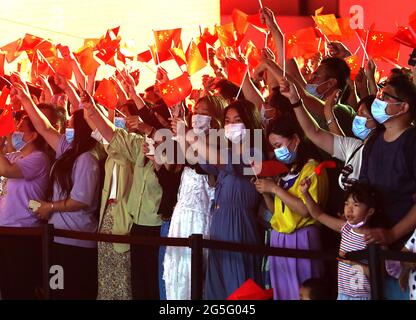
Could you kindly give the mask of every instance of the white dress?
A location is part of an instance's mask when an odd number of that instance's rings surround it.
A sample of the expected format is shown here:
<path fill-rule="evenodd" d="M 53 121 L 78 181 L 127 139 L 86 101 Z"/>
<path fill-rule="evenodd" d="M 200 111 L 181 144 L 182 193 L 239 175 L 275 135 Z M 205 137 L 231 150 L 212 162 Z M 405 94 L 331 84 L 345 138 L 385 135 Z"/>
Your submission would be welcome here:
<path fill-rule="evenodd" d="M 191 168 L 185 167 L 181 177 L 181 182 L 178 193 L 178 201 L 173 212 L 168 237 L 188 237 L 193 234 L 202 234 L 206 240 L 209 236 L 209 232 L 211 217 L 210 211 L 212 202 L 214 198 L 215 188 L 209 186 L 208 181 L 208 176 L 198 174 Z M 164 262 L 164 276 L 167 300 L 191 300 L 191 252 L 190 248 L 180 247 L 167 247 Z"/>

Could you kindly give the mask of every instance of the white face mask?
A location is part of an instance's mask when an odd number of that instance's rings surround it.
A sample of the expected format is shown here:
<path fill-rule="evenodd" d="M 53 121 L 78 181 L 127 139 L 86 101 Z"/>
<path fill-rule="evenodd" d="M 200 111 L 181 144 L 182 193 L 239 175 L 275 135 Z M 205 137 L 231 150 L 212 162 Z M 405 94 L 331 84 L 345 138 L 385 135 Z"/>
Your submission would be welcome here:
<path fill-rule="evenodd" d="M 196 114 L 192 116 L 192 123 L 193 131 L 194 131 L 196 135 L 200 135 L 204 133 L 210 129 L 211 117 L 209 116 L 197 114 Z"/>
<path fill-rule="evenodd" d="M 234 124 L 229 124 L 224 127 L 225 131 L 225 137 L 229 140 L 234 143 L 238 143 L 245 137 L 246 133 L 246 129 L 244 123 L 238 123 Z"/>

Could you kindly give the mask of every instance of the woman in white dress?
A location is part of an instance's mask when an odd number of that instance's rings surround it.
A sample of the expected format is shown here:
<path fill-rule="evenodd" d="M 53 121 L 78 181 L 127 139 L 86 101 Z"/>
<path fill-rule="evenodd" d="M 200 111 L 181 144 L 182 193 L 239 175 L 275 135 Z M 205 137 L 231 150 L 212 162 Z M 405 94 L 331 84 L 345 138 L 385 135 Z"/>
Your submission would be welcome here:
<path fill-rule="evenodd" d="M 173 212 L 168 237 L 188 237 L 193 234 L 203 234 L 204 238 L 208 238 L 211 218 L 210 213 L 211 204 L 214 197 L 215 187 L 209 184 L 209 176 L 202 171 L 198 171 L 198 166 L 186 166 L 182 174 L 180 187 L 178 193 L 178 201 Z M 167 247 L 164 260 L 164 276 L 167 300 L 190 300 L 191 296 L 191 249 L 183 247 Z M 198 135 L 206 134 L 209 128 L 220 129 L 223 125 L 223 121 L 222 116 L 225 105 L 225 101 L 221 98 L 217 96 L 203 96 L 196 104 L 192 118 L 192 127 L 194 132 Z"/>

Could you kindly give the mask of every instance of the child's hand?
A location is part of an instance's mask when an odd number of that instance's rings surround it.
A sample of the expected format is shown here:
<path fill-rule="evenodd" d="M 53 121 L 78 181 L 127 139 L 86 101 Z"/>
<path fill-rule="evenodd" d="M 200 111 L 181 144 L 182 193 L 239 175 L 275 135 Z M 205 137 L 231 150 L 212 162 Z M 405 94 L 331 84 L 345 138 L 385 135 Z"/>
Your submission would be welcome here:
<path fill-rule="evenodd" d="M 301 193 L 305 195 L 306 194 L 308 193 L 311 185 L 311 179 L 307 178 L 306 178 L 302 180 L 300 184 Z"/>

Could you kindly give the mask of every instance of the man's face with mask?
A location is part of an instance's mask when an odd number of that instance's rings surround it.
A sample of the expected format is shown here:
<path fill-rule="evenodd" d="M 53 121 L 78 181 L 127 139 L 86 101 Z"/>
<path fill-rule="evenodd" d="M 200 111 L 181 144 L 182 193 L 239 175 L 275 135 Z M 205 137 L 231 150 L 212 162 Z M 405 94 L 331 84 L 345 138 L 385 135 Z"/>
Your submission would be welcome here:
<path fill-rule="evenodd" d="M 316 71 L 311 75 L 309 80 L 305 88 L 310 94 L 316 96 L 317 98 L 324 99 L 326 95 L 330 93 L 334 89 L 336 84 L 336 80 L 330 77 L 330 75 L 326 72 L 326 68 L 324 65 L 320 65 Z"/>

